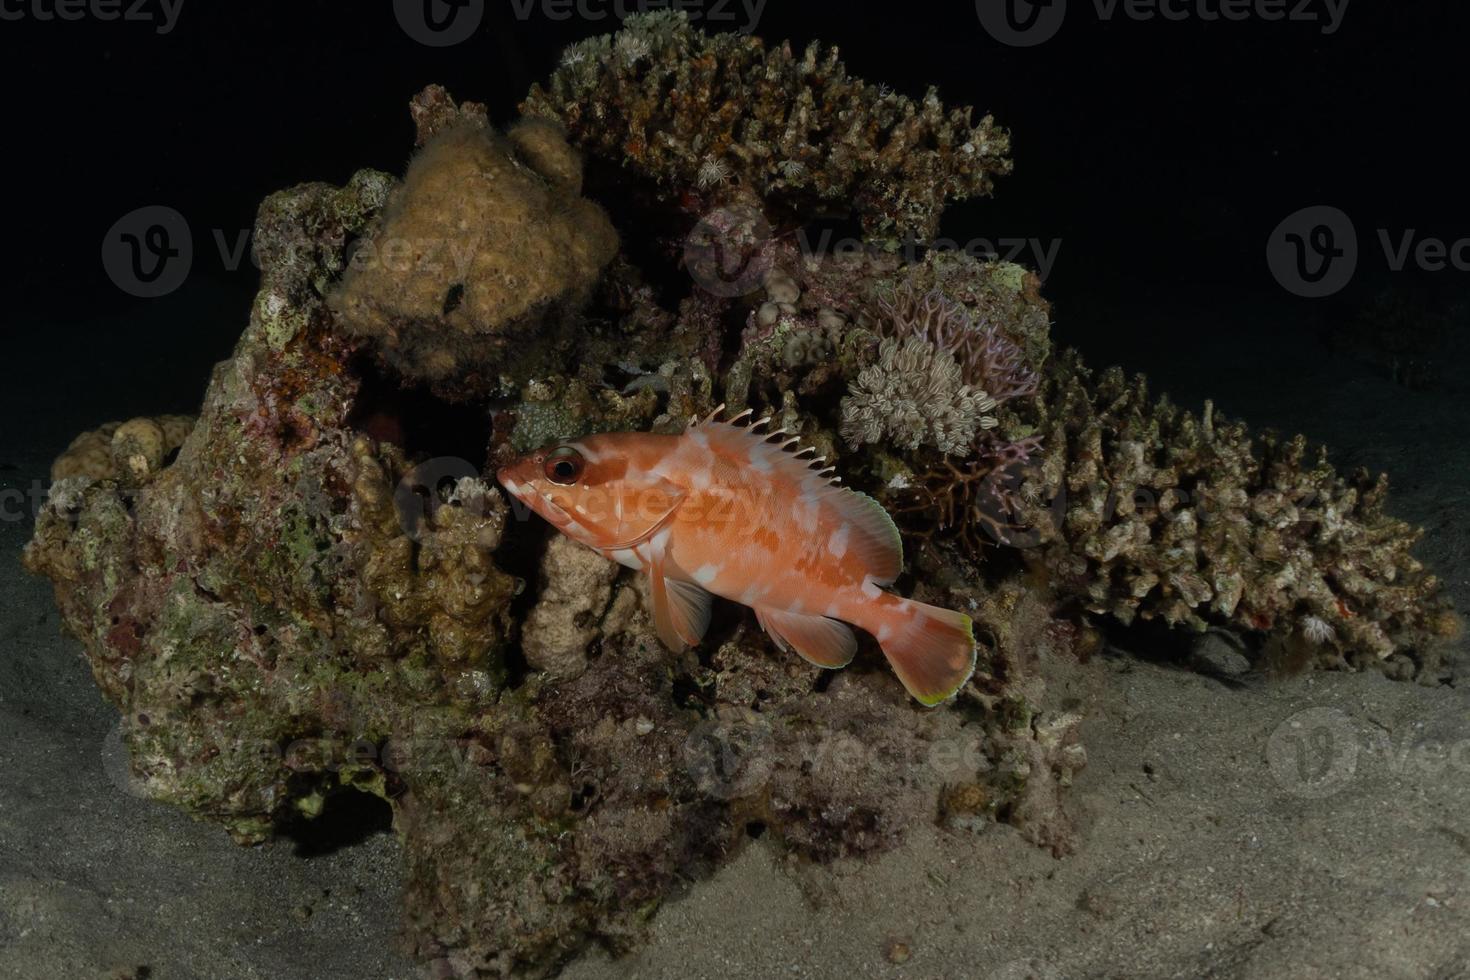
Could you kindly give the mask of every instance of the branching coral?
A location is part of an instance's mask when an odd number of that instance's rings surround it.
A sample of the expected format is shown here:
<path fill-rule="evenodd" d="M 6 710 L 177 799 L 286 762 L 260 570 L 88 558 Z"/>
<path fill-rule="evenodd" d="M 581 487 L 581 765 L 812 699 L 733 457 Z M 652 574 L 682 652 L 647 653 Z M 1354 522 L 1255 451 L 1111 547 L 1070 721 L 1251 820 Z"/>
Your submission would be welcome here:
<path fill-rule="evenodd" d="M 1214 623 L 1289 637 L 1299 629 L 1308 641 L 1339 652 L 1351 663 L 1372 662 L 1402 654 L 1433 664 L 1438 640 L 1458 628 L 1440 592 L 1440 584 L 1410 553 L 1421 532 L 1385 513 L 1386 478 L 1371 479 L 1363 470 L 1343 477 L 1327 462 L 1325 450 L 1310 455 L 1305 438 L 1282 439 L 1270 432 L 1253 437 L 1243 425 L 1219 419 L 1208 402 L 1202 417 L 1183 411 L 1165 399 L 1151 400 L 1142 378 L 1128 380 L 1116 369 L 1093 375 L 1071 354 L 1049 369 L 1041 398 L 1047 449 L 1038 478 L 1043 499 L 1023 509 L 1044 542 L 1041 554 L 1057 589 L 1080 600 L 1088 609 L 1128 622 L 1140 617 L 1201 630 Z"/>
<path fill-rule="evenodd" d="M 933 236 L 945 202 L 990 193 L 993 177 L 1009 173 L 1009 137 L 987 116 L 973 125 L 970 110 L 947 110 L 932 89 L 918 102 L 849 76 L 834 50 L 812 44 L 798 57 L 787 43 L 768 50 L 759 39 L 735 34 L 707 35 L 692 28 L 682 12 L 630 16 L 619 34 L 592 38 L 568 50 L 546 88 L 535 87 L 521 108 L 525 114 L 551 117 L 565 124 L 575 143 L 677 189 L 715 188 L 736 179 L 771 204 L 810 214 L 824 201 L 856 209 L 871 237 Z"/>
<path fill-rule="evenodd" d="M 979 557 L 987 547 L 1020 545 L 1027 531 L 1021 511 L 1029 479 L 1036 466 L 1041 440 L 1033 436 L 1014 442 L 990 440 L 975 447 L 973 454 L 964 459 L 945 459 L 932 464 L 918 475 L 916 484 L 894 491 L 893 513 L 918 517 L 917 521 L 904 521 L 912 528 L 911 535 L 924 540 L 947 538 L 957 541 L 966 554 Z"/>

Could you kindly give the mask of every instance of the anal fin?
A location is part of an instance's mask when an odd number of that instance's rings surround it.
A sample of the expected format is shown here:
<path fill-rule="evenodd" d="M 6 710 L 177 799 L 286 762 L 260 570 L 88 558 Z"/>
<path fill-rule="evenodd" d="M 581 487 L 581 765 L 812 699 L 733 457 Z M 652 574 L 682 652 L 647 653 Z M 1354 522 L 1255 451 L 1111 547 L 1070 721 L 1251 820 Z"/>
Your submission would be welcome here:
<path fill-rule="evenodd" d="M 757 606 L 756 613 L 760 623 L 781 649 L 793 649 L 807 661 L 819 667 L 830 669 L 845 667 L 852 659 L 857 649 L 856 637 L 846 624 L 824 616 L 799 614 Z"/>

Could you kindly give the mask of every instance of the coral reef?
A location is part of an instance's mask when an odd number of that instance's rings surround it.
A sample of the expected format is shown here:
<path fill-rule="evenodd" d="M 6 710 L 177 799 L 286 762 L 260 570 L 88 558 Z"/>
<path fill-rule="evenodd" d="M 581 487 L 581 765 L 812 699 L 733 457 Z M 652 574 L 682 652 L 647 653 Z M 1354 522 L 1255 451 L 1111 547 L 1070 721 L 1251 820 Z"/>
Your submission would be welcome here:
<path fill-rule="evenodd" d="M 559 120 L 579 146 L 675 189 L 713 192 L 733 183 L 749 188 L 770 207 L 808 216 L 824 207 L 850 207 L 862 217 L 866 232 L 872 237 L 931 239 L 945 203 L 991 192 L 993 178 L 1010 172 L 1009 137 L 987 116 L 973 125 L 970 110 L 947 110 L 932 89 L 918 102 L 849 76 L 836 51 L 813 43 L 798 57 L 788 44 L 768 49 L 758 38 L 729 34 L 707 35 L 692 28 L 683 12 L 630 16 L 619 34 L 592 38 L 568 48 L 546 88 L 534 87 L 521 112 Z"/>
<path fill-rule="evenodd" d="M 1072 733 L 1077 717 L 1046 710 L 1035 657 L 1071 655 L 1068 633 L 1038 646 L 1032 634 L 1050 621 L 1039 597 L 959 579 L 925 587 L 924 598 L 969 609 L 991 637 L 987 661 L 957 709 L 927 714 L 904 695 L 874 647 L 838 678 L 776 651 L 748 621 L 724 623 L 705 650 L 673 657 L 657 641 L 640 591 L 613 566 L 515 514 L 471 459 L 598 428 L 676 427 L 714 407 L 728 316 L 745 301 L 690 294 L 666 314 L 626 259 L 614 260 L 580 322 L 581 351 L 549 340 L 533 355 L 556 370 L 487 392 L 470 371 L 464 389 L 439 397 L 407 368 L 382 377 L 373 365 L 384 338 L 361 329 L 342 293 L 357 278 L 347 243 L 384 232 L 406 185 L 366 170 L 341 189 L 311 183 L 270 197 L 255 229 L 263 283 L 244 336 L 211 378 L 197 422 L 174 459 L 146 437 L 182 426 L 132 423 L 82 440 L 83 456 L 105 445 L 148 462 L 146 482 L 115 464 L 56 484 L 24 556 L 29 569 L 52 580 L 67 627 L 81 639 L 99 686 L 123 713 L 122 733 L 140 788 L 252 843 L 369 793 L 390 805 L 408 860 L 408 943 L 439 971 L 464 975 L 546 971 L 593 939 L 628 949 L 662 899 L 730 857 L 759 827 L 773 844 L 812 861 L 875 853 L 942 812 L 958 833 L 989 819 L 1008 819 L 1039 844 L 1063 852 L 1073 840 L 1060 791 L 1085 758 Z M 840 299 L 835 271 L 773 273 L 765 292 L 848 356 L 815 391 L 846 386 L 880 339 L 852 323 L 866 301 Z M 428 140 L 470 141 L 463 109 L 429 94 L 414 103 Z M 791 371 L 832 368 L 820 346 L 798 356 L 751 335 Z M 421 274 L 437 290 L 436 272 L 378 272 L 387 281 Z M 414 342 L 435 350 L 443 336 L 427 329 Z M 792 417 L 836 429 L 790 402 Z M 763 398 L 768 380 L 755 371 L 749 384 Z"/>
<path fill-rule="evenodd" d="M 1302 435 L 1286 440 L 1269 431 L 1253 438 L 1244 425 L 1220 418 L 1208 401 L 1201 417 L 1182 410 L 1165 399 L 1151 399 L 1144 378 L 1127 379 L 1117 368 L 1094 375 L 1071 354 L 1055 361 L 1047 372 L 1039 427 L 1047 449 L 1026 479 L 1034 483 L 1022 519 L 1037 530 L 1042 559 L 1058 591 L 1126 624 L 1140 617 L 1198 630 L 1221 624 L 1247 633 L 1272 633 L 1283 643 L 1302 645 L 1319 660 L 1356 665 L 1393 658 L 1420 666 L 1436 664 L 1439 642 L 1459 629 L 1434 577 L 1410 553 L 1421 532 L 1384 512 L 1388 479 L 1359 471 L 1343 476 L 1328 463 L 1325 448 L 1311 451 Z"/>
<path fill-rule="evenodd" d="M 122 732 L 141 788 L 252 843 L 368 794 L 390 808 L 407 860 L 407 943 L 442 976 L 545 974 L 590 942 L 631 949 L 660 903 L 756 838 L 805 861 L 878 854 L 923 821 L 963 834 L 1000 819 L 1059 855 L 1074 842 L 1063 791 L 1084 760 L 1076 710 L 1062 710 L 1042 679 L 1047 660 L 1085 656 L 1101 642 L 1087 614 L 1252 632 L 1336 664 L 1417 662 L 1454 621 L 1409 550 L 1415 532 L 1383 514 L 1383 485 L 1312 460 L 1304 445 L 1182 412 L 1114 372 L 1093 376 L 1071 354 L 1053 358 L 1037 276 L 1015 265 L 935 250 L 913 258 L 889 250 L 895 234 L 931 234 L 945 200 L 983 192 L 1007 168 L 1005 135 L 927 97 L 917 104 L 848 77 L 833 53 L 695 33 L 681 16 L 651 16 L 576 47 L 501 136 L 483 108 L 431 87 L 412 102 L 419 149 L 404 179 L 362 170 L 342 188 L 310 183 L 268 197 L 255 225 L 262 284 L 243 337 L 210 378 L 198 419 L 136 420 L 82 435 L 62 457 L 24 562 L 52 582 L 66 626 L 80 638 L 100 689 L 123 713 Z M 969 613 L 983 639 L 978 670 L 951 705 L 929 712 L 913 704 L 866 640 L 851 667 L 828 673 L 776 650 L 743 611 L 719 606 L 705 645 L 674 655 L 660 645 L 636 581 L 509 503 L 486 475 L 521 450 L 602 430 L 676 431 L 720 404 L 756 410 L 888 507 L 906 536 L 905 595 Z M 788 236 L 761 233 L 833 204 L 853 206 L 869 231 L 868 249 L 803 255 Z M 723 206 L 706 235 L 750 263 L 734 279 L 703 276 L 687 219 L 714 201 Z M 600 198 L 579 153 L 625 182 Z M 1215 649 L 1198 660 L 1238 674 L 1240 658 Z"/>

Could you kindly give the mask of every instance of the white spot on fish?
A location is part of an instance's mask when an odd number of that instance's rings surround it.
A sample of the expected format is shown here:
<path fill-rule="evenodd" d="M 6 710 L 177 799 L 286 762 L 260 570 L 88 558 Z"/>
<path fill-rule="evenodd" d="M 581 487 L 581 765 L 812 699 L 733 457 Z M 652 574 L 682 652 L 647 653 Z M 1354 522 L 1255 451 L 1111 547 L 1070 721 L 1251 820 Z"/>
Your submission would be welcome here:
<path fill-rule="evenodd" d="M 799 598 L 795 598 L 789 606 L 789 612 L 796 614 L 802 613 L 804 609 L 804 602 Z"/>
<path fill-rule="evenodd" d="M 644 563 L 633 549 L 616 549 L 608 553 L 608 557 L 622 565 L 639 571 L 644 567 Z"/>
<path fill-rule="evenodd" d="M 861 592 L 866 598 L 873 599 L 877 599 L 882 593 L 882 591 L 873 580 L 871 576 L 865 576 L 861 586 Z"/>
<path fill-rule="evenodd" d="M 711 584 L 716 578 L 720 571 L 719 567 L 712 564 L 705 564 L 698 569 L 693 573 L 693 577 L 700 585 L 707 586 Z"/>
<path fill-rule="evenodd" d="M 892 631 L 888 623 L 881 624 L 877 631 L 876 636 L 880 643 L 884 643 L 892 637 Z"/>
<path fill-rule="evenodd" d="M 828 550 L 833 556 L 840 559 L 846 554 L 849 535 L 849 525 L 845 523 L 829 537 Z"/>

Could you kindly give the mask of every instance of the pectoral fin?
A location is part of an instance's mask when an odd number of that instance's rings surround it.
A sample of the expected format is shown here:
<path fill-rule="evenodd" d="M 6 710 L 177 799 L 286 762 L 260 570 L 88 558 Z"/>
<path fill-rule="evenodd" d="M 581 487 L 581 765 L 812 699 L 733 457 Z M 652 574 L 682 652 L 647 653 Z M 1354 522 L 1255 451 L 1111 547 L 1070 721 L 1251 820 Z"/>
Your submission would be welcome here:
<path fill-rule="evenodd" d="M 697 644 L 707 631 L 711 614 L 712 594 L 695 584 L 666 574 L 663 561 L 655 561 L 649 567 L 650 587 L 655 625 L 662 642 L 673 651 L 680 652 L 690 645 Z"/>

